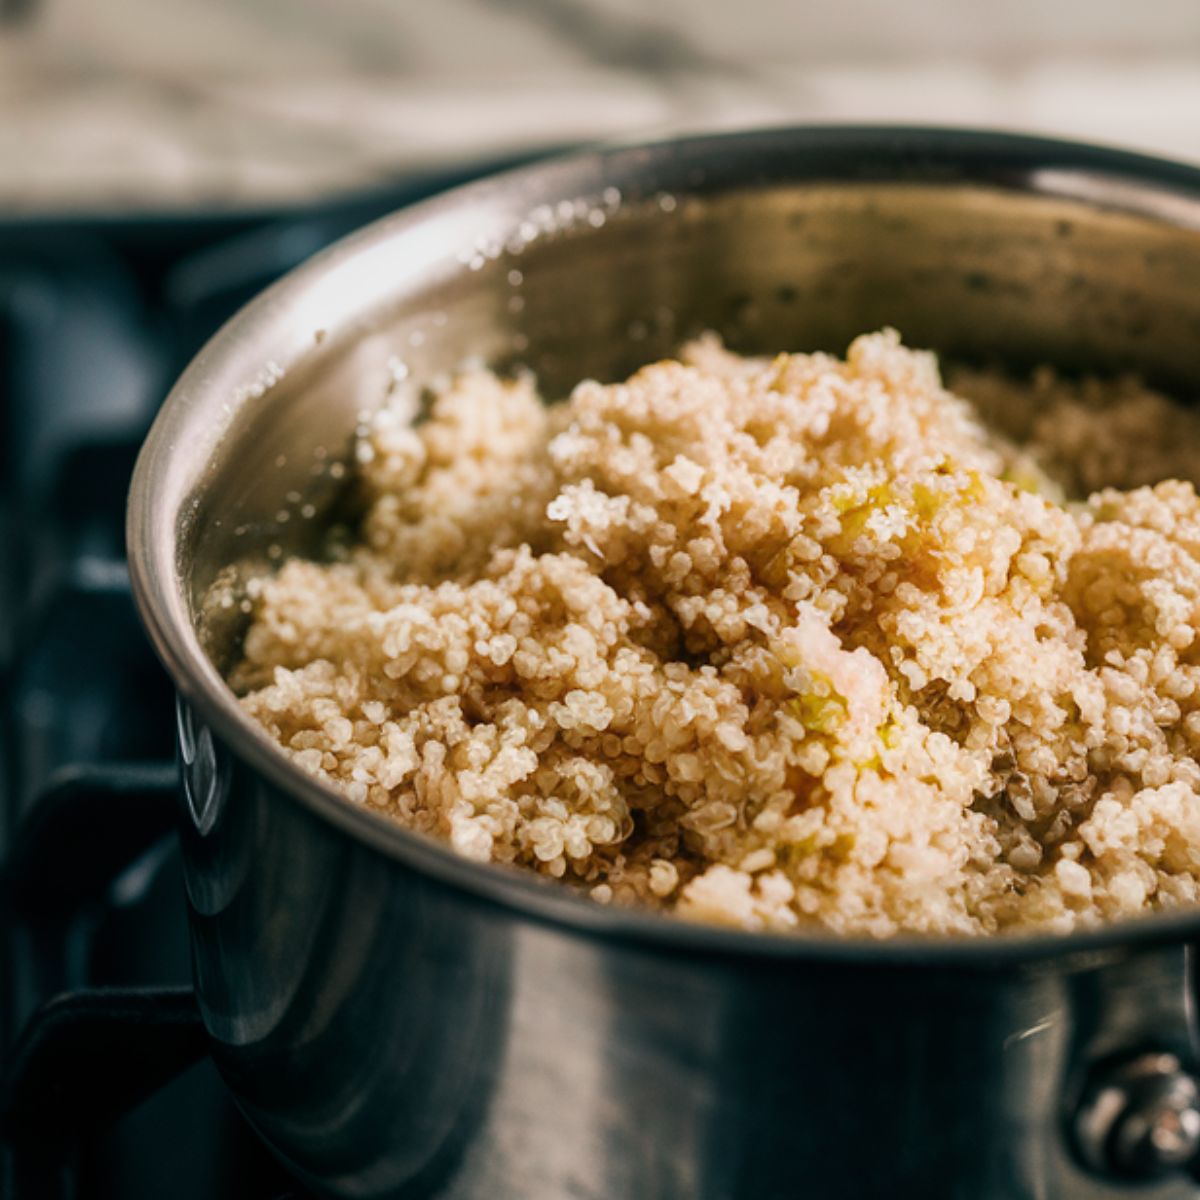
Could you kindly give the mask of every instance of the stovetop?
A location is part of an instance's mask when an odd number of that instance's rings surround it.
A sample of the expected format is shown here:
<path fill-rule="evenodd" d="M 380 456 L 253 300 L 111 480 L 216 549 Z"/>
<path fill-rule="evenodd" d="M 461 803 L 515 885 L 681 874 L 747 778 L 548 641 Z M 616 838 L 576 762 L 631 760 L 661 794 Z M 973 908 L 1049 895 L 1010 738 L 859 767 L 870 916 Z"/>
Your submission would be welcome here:
<path fill-rule="evenodd" d="M 302 1194 L 256 1140 L 202 1052 L 192 996 L 182 877 L 174 837 L 173 694 L 137 623 L 124 559 L 123 518 L 127 484 L 138 447 L 170 383 L 207 337 L 250 296 L 316 250 L 378 215 L 506 164 L 498 161 L 403 180 L 369 195 L 307 209 L 147 218 L 0 221 L 0 1077 L 0 1194 L 17 1200 L 170 1197 L 174 1200 L 258 1200 Z"/>

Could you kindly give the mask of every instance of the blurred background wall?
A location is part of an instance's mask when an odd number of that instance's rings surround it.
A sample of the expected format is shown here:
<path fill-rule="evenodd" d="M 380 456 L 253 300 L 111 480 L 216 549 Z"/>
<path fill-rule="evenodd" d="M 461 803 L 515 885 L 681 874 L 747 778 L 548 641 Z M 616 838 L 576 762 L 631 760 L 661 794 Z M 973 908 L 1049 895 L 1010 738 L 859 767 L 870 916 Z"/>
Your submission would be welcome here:
<path fill-rule="evenodd" d="M 861 0 L 839 4 L 776 0 L 85 0 L 0 0 L 0 206 L 11 209 L 159 207 L 300 199 L 378 182 L 417 164 L 469 158 L 483 151 L 683 128 L 786 121 L 875 120 L 984 125 L 1055 132 L 1200 160 L 1200 0 Z"/>

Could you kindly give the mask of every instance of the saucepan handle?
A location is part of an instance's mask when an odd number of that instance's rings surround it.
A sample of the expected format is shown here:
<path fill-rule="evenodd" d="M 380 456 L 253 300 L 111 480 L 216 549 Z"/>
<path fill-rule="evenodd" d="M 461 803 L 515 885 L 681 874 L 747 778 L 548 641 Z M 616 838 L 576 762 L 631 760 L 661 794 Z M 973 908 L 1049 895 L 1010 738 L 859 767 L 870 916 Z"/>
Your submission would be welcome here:
<path fill-rule="evenodd" d="M 1074 1030 L 1065 1116 L 1067 1137 L 1081 1163 L 1099 1178 L 1132 1186 L 1175 1178 L 1190 1196 L 1200 1173 L 1200 1052 L 1196 1015 L 1196 950 L 1192 946 L 1162 945 L 1132 952 L 1073 976 L 1071 1002 Z"/>

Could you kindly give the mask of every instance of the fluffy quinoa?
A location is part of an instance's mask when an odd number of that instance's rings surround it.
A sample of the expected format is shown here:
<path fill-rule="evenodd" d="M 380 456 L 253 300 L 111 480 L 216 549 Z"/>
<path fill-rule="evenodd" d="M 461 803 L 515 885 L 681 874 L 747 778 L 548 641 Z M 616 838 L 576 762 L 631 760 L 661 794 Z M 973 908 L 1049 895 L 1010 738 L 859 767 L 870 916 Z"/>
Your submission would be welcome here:
<path fill-rule="evenodd" d="M 580 888 L 600 902 L 638 904 L 740 928 L 870 935 L 1057 931 L 1200 899 L 1200 505 L 1190 477 L 1200 468 L 1200 418 L 1131 380 L 1067 382 L 1044 370 L 1020 384 L 989 373 L 962 373 L 944 387 L 936 360 L 887 331 L 857 338 L 843 360 L 820 353 L 741 359 L 707 338 L 611 387 L 584 381 L 563 404 L 545 406 L 531 381 L 466 371 L 437 394 L 422 421 L 385 409 L 360 441 L 358 458 L 367 507 L 358 540 L 325 562 L 294 560 L 248 585 L 253 615 L 231 681 L 244 707 L 298 764 L 356 801 L 445 840 L 468 859 L 516 865 Z"/>

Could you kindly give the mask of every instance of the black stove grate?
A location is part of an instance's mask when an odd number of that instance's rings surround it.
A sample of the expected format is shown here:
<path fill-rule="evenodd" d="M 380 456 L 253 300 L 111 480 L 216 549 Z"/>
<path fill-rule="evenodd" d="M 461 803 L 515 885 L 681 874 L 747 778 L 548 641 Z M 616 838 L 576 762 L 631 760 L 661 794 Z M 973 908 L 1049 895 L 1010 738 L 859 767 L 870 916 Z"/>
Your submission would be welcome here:
<path fill-rule="evenodd" d="M 378 215 L 513 162 L 501 160 L 393 184 L 372 195 L 307 210 L 120 220 L 0 221 L 0 1068 L 0 1194 L 18 1200 L 171 1197 L 175 1200 L 255 1200 L 300 1194 L 238 1115 L 207 1058 L 192 994 L 181 873 L 174 837 L 173 695 L 136 622 L 123 553 L 124 498 L 137 449 L 171 380 L 208 336 L 249 297 L 314 251 Z"/>

